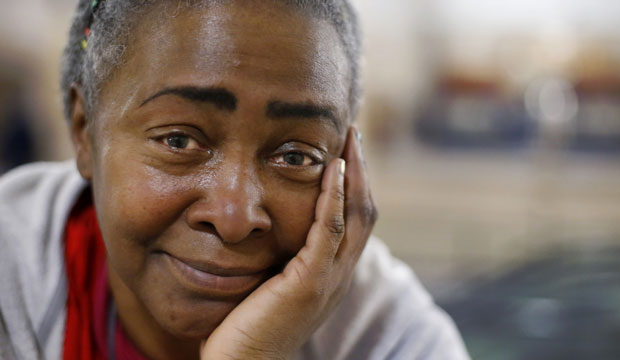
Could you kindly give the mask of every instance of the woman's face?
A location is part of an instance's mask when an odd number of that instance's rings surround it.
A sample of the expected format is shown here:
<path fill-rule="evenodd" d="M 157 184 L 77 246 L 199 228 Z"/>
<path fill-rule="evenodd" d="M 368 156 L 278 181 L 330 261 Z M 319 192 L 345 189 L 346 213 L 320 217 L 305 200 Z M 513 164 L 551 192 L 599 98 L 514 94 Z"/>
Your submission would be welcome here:
<path fill-rule="evenodd" d="M 341 154 L 349 121 L 349 66 L 334 28 L 325 21 L 308 18 L 270 2 L 240 4 L 214 5 L 205 10 L 184 11 L 175 15 L 149 15 L 133 30 L 125 62 L 103 86 L 93 117 L 87 143 L 77 145 L 81 173 L 92 181 L 96 209 L 108 252 L 111 284 L 116 298 L 128 299 L 137 312 L 144 311 L 166 331 L 182 338 L 205 338 L 242 299 L 302 248 L 311 223 L 322 174 L 327 162 Z"/>

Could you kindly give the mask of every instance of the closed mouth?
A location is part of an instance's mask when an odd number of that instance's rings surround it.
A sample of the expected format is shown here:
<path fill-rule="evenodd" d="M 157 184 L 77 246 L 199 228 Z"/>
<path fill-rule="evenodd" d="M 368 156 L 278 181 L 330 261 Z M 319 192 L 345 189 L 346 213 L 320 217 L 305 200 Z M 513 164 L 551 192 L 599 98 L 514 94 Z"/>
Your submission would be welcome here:
<path fill-rule="evenodd" d="M 239 267 L 224 267 L 208 262 L 185 259 L 164 252 L 161 253 L 168 264 L 172 273 L 183 286 L 195 292 L 211 297 L 223 300 L 230 299 L 238 300 L 246 296 L 263 282 L 269 275 L 269 269 L 254 269 Z"/>

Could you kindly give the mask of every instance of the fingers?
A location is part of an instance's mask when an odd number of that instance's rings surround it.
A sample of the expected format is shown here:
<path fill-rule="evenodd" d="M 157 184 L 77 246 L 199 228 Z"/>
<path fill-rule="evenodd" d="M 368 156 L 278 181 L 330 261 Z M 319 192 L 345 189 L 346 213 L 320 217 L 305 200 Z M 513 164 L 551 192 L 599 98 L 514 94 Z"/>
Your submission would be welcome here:
<path fill-rule="evenodd" d="M 344 159 L 336 159 L 331 161 L 326 170 L 322 179 L 321 190 L 315 210 L 315 221 L 311 227 L 305 245 L 294 259 L 289 264 L 291 269 L 295 269 L 297 278 L 304 279 L 311 284 L 320 283 L 327 277 L 332 277 L 335 283 L 340 283 L 341 276 L 347 277 L 351 276 L 351 270 L 357 262 L 377 218 L 377 212 L 369 190 L 368 178 L 356 129 L 350 127 L 347 137 L 345 148 L 343 155 Z M 334 276 L 334 269 L 340 276 Z"/>
<path fill-rule="evenodd" d="M 346 229 L 344 215 L 344 204 L 345 200 L 344 181 L 344 176 L 346 169 L 346 164 L 344 160 L 339 158 L 331 161 L 326 170 L 323 177 L 321 187 L 321 192 L 317 200 L 317 204 L 315 210 L 315 221 L 311 227 L 306 242 L 306 246 L 300 251 L 299 255 L 308 266 L 316 268 L 319 271 L 327 271 L 327 267 L 331 265 L 344 235 Z"/>
<path fill-rule="evenodd" d="M 343 156 L 347 163 L 347 169 L 345 179 L 345 185 L 346 201 L 344 211 L 347 230 L 344 238 L 337 253 L 336 260 L 342 259 L 346 259 L 355 263 L 359 257 L 364 248 L 371 231 L 377 219 L 378 215 L 370 190 L 367 171 L 363 157 L 360 139 L 358 135 L 358 130 L 354 127 L 350 127 Z"/>

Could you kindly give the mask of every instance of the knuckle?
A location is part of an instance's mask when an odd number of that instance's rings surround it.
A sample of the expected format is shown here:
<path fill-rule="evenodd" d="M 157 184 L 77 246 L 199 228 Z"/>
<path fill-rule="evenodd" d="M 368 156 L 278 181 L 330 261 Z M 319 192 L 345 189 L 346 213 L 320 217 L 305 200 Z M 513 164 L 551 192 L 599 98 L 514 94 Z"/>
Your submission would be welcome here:
<path fill-rule="evenodd" d="M 343 235 L 345 231 L 345 222 L 343 216 L 337 215 L 329 218 L 326 225 L 327 229 L 328 230 L 330 234 L 335 235 L 339 237 Z"/>
<path fill-rule="evenodd" d="M 373 201 L 369 199 L 366 199 L 358 205 L 354 207 L 354 211 L 361 219 L 364 224 L 374 225 L 378 219 L 379 214 L 377 209 Z"/>
<path fill-rule="evenodd" d="M 345 193 L 343 189 L 341 188 L 336 188 L 338 189 L 334 189 L 331 193 L 333 200 L 340 202 L 344 202 L 345 198 Z"/>
<path fill-rule="evenodd" d="M 307 289 L 307 297 L 310 301 L 314 301 L 318 302 L 322 300 L 326 293 L 326 289 L 322 286 L 314 286 Z"/>
<path fill-rule="evenodd" d="M 366 207 L 366 212 L 365 210 L 366 218 L 368 223 L 373 225 L 375 224 L 379 217 L 379 213 L 377 208 L 373 202 L 370 202 L 368 207 Z"/>

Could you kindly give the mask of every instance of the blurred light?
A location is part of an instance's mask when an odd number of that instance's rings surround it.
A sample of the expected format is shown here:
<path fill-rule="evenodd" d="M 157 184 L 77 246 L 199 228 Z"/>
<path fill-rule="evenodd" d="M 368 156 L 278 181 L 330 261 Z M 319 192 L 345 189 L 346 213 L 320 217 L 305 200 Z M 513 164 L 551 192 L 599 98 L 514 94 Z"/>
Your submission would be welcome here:
<path fill-rule="evenodd" d="M 543 125 L 547 125 L 553 128 L 561 126 L 567 126 L 571 120 L 575 119 L 578 109 L 578 102 L 576 94 L 571 84 L 563 78 L 547 78 L 532 82 L 527 88 L 525 92 L 525 106 L 530 116 L 540 121 Z"/>

